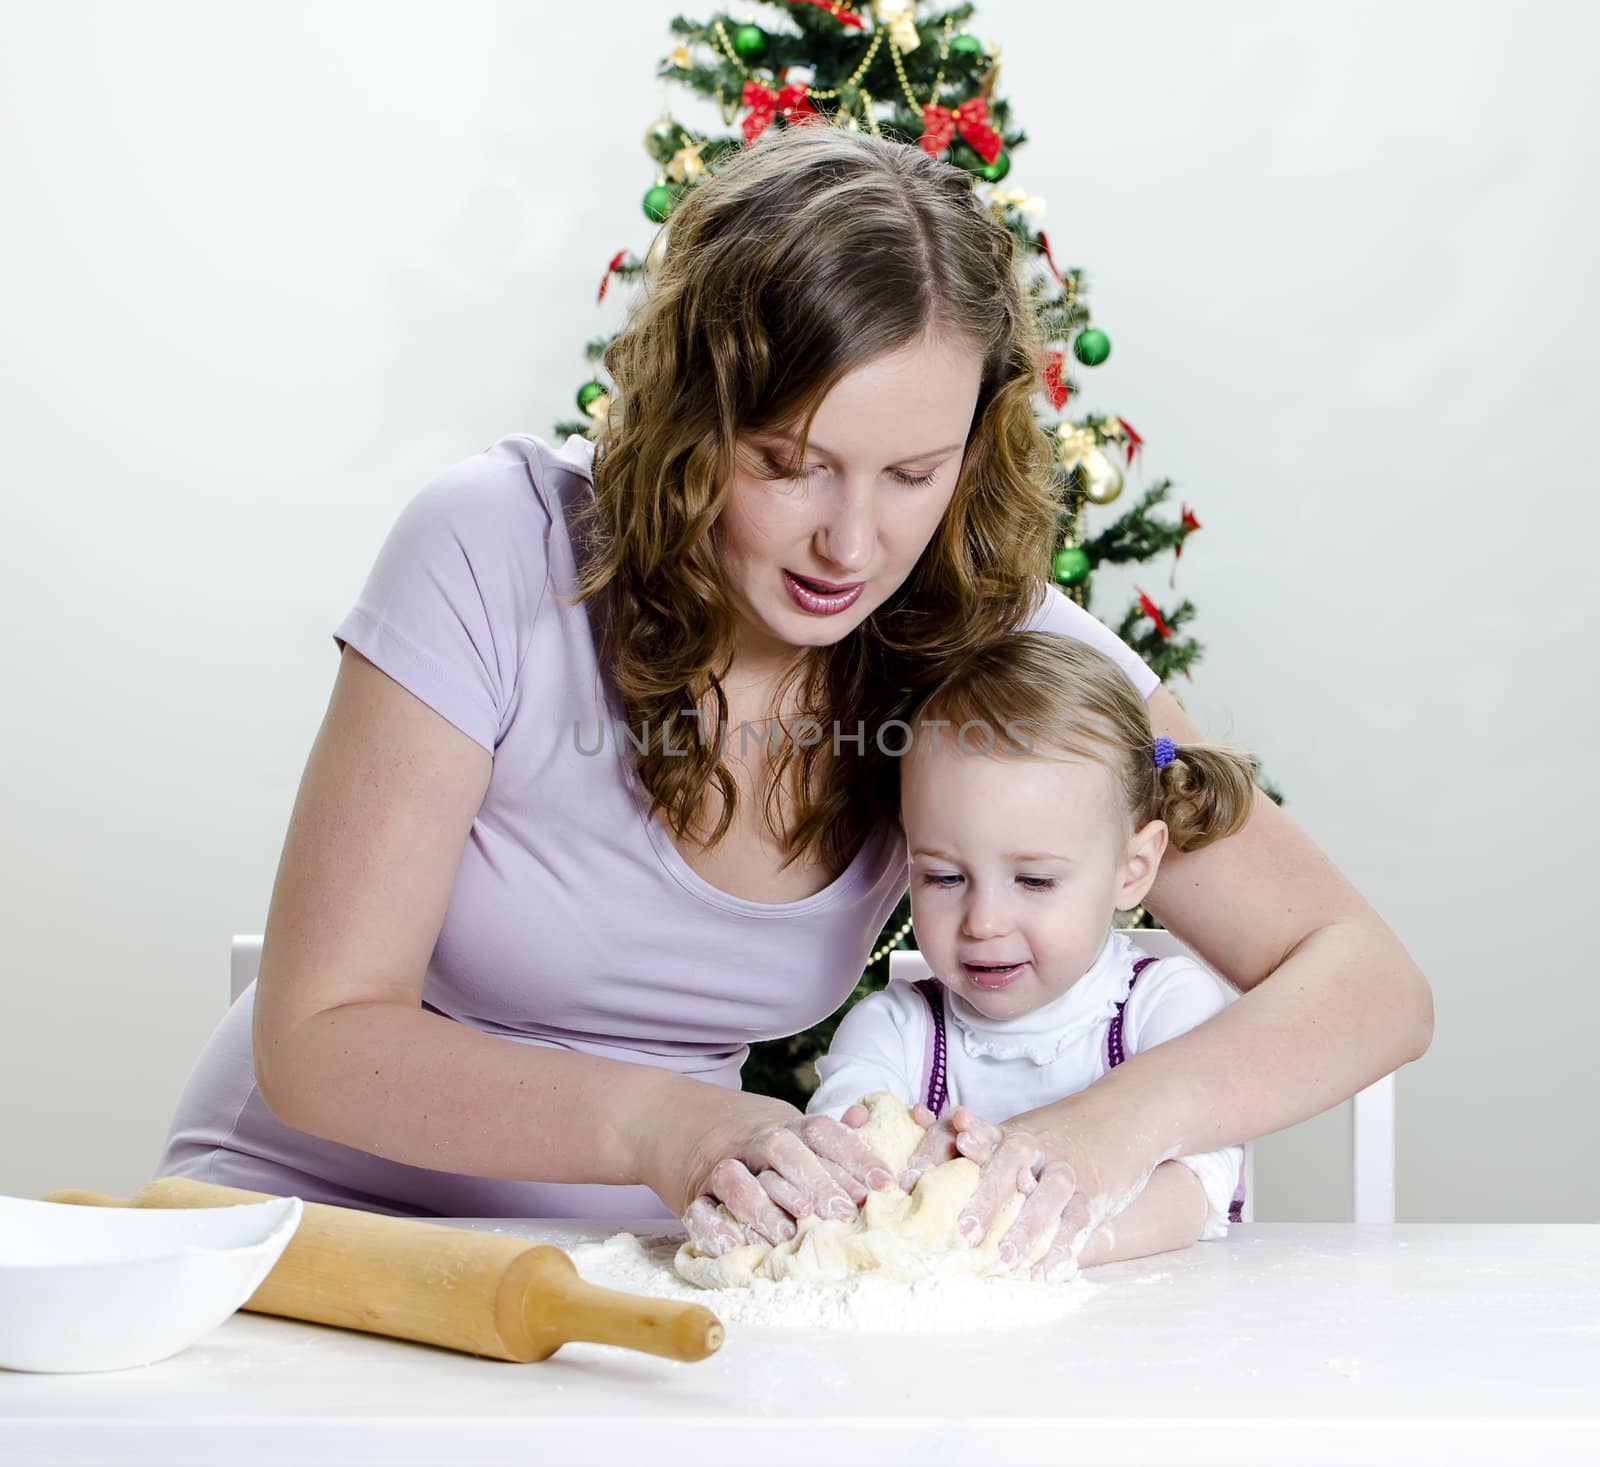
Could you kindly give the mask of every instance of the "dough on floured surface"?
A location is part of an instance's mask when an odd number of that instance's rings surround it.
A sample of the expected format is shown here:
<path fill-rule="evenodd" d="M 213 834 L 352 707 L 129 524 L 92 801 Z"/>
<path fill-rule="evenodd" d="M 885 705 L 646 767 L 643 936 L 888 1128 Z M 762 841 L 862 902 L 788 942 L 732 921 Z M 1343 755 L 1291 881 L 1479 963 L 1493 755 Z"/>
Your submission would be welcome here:
<path fill-rule="evenodd" d="M 892 1278 L 915 1279 L 936 1271 L 1024 1279 L 1053 1242 L 1054 1228 L 1041 1238 L 1030 1254 L 1009 1268 L 999 1259 L 998 1246 L 1024 1203 L 1020 1193 L 1006 1202 L 987 1236 L 977 1246 L 968 1246 L 957 1233 L 956 1222 L 976 1188 L 981 1169 L 964 1156 L 944 1163 L 924 1174 L 910 1195 L 897 1186 L 872 1192 L 851 1222 L 808 1217 L 799 1220 L 795 1238 L 776 1246 L 758 1242 L 712 1258 L 686 1242 L 679 1250 L 673 1264 L 683 1278 L 708 1289 L 747 1285 L 757 1278 L 811 1283 L 837 1281 L 870 1269 Z M 879 1091 L 863 1099 L 870 1117 L 858 1132 L 864 1143 L 888 1163 L 897 1177 L 925 1135 L 898 1097 Z"/>

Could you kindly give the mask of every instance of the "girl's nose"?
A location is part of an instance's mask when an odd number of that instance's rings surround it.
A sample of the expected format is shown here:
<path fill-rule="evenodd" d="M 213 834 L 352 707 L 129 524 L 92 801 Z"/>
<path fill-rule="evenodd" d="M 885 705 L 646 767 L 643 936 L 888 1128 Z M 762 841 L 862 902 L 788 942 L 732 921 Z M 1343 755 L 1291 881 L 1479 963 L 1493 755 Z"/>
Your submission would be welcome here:
<path fill-rule="evenodd" d="M 1003 901 L 987 890 L 974 887 L 963 910 L 963 930 L 967 936 L 978 939 L 1001 935 L 1007 930 L 1008 918 Z"/>

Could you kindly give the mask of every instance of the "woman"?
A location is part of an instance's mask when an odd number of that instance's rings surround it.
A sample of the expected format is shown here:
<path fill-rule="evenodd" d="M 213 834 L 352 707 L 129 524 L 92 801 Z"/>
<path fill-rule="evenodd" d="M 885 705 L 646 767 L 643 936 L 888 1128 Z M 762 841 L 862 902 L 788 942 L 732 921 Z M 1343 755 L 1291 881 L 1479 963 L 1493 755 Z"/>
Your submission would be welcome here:
<path fill-rule="evenodd" d="M 706 1249 L 733 1245 L 714 1203 L 760 1231 L 808 1209 L 845 1216 L 886 1175 L 848 1127 L 736 1089 L 747 1043 L 810 1026 L 843 1003 L 907 879 L 891 814 L 895 718 L 961 654 L 1022 627 L 1091 641 L 1117 659 L 1147 699 L 1155 733 L 1188 743 L 1198 733 L 1134 653 L 1047 582 L 1054 512 L 1031 403 L 1041 359 L 1007 233 L 973 196 L 967 174 L 907 146 L 816 125 L 772 131 L 687 195 L 645 301 L 606 354 L 617 392 L 599 445 L 510 437 L 439 476 L 401 514 L 337 640 L 343 652 L 328 711 L 308 759 L 272 895 L 259 978 L 208 1042 L 179 1104 L 159 1171 L 388 1212 L 469 1216 L 685 1216 Z M 1029 1180 L 1016 1158 L 1068 1168 L 1094 1217 L 1126 1206 L 1161 1159 L 1245 1141 L 1322 1111 L 1427 1049 L 1430 989 L 1393 934 L 1291 820 L 1260 795 L 1242 833 L 1164 864 L 1145 905 L 1247 994 L 1191 1033 L 1131 1059 L 1089 1090 L 1000 1127 L 931 1128 L 923 1160 L 963 1150 L 986 1164 L 979 1205 L 991 1213 Z"/>

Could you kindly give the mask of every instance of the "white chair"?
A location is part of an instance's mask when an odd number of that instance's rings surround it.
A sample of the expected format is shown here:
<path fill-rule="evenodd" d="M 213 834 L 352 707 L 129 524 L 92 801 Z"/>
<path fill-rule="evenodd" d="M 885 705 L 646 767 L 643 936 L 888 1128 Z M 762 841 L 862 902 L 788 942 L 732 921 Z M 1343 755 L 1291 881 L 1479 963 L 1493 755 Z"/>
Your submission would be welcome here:
<path fill-rule="evenodd" d="M 1357 1094 L 1350 1103 L 1353 1220 L 1358 1223 L 1393 1223 L 1395 1219 L 1395 1099 L 1394 1076 L 1389 1074 Z M 236 999 L 257 977 L 263 938 L 259 935 L 236 935 L 232 941 L 230 972 L 230 1002 Z M 1184 955 L 1202 961 L 1174 935 L 1162 929 L 1133 929 L 1128 933 L 1137 946 L 1154 957 Z M 919 950 L 903 949 L 890 953 L 890 977 L 913 981 L 932 975 Z M 1254 1146 L 1245 1146 L 1245 1198 L 1241 1215 L 1246 1222 L 1254 1219 Z"/>
<path fill-rule="evenodd" d="M 236 935 L 232 938 L 230 967 L 230 1006 L 257 977 L 260 963 L 262 944 L 262 934 Z"/>
<path fill-rule="evenodd" d="M 1393 1223 L 1395 1219 L 1395 1098 L 1394 1077 L 1391 1073 L 1355 1095 L 1350 1103 L 1353 1217 L 1355 1223 Z M 1130 929 L 1127 936 L 1143 951 L 1157 958 L 1179 955 L 1190 957 L 1215 972 L 1174 935 L 1164 929 Z M 932 975 L 931 970 L 919 950 L 903 949 L 890 953 L 890 977 L 913 982 Z M 1241 1215 L 1246 1222 L 1254 1220 L 1254 1146 L 1245 1145 L 1245 1196 Z"/>

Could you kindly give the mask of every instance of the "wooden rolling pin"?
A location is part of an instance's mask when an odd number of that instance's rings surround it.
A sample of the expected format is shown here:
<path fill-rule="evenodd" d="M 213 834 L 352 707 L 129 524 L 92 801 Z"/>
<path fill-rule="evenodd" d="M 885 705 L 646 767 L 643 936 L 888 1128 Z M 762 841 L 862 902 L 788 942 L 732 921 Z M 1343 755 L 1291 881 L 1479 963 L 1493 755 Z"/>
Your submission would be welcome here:
<path fill-rule="evenodd" d="M 263 1283 L 242 1307 L 248 1310 L 426 1343 L 518 1363 L 546 1359 L 568 1341 L 598 1342 L 690 1362 L 704 1359 L 721 1347 L 725 1329 L 707 1308 L 604 1289 L 581 1280 L 570 1258 L 561 1249 L 513 1237 L 448 1227 L 307 1201 L 296 1233 Z M 265 1194 L 173 1177 L 153 1181 L 127 1201 L 78 1190 L 57 1191 L 42 1200 L 83 1205 L 183 1208 L 226 1206 L 276 1200 Z"/>

